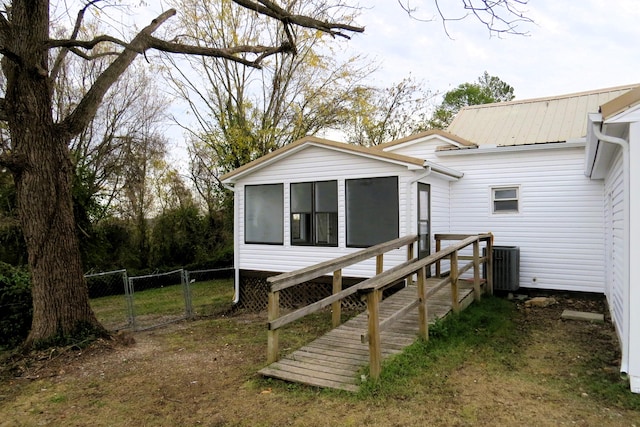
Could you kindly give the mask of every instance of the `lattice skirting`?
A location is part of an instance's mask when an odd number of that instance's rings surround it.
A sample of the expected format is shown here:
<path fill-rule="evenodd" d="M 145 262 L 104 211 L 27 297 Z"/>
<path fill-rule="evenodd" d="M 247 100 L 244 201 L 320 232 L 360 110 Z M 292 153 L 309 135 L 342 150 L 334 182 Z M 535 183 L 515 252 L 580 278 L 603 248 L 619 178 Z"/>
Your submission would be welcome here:
<path fill-rule="evenodd" d="M 269 288 L 266 278 L 278 274 L 258 271 L 240 270 L 240 298 L 238 304 L 239 308 L 259 312 L 267 309 Z M 302 307 L 331 295 L 332 291 L 332 277 L 322 277 L 312 281 L 303 283 L 280 292 L 280 307 L 293 309 Z M 345 298 L 342 302 L 342 309 L 347 310 L 361 310 L 365 308 L 365 304 L 357 293 Z M 343 278 L 343 289 L 358 283 L 362 278 Z"/>

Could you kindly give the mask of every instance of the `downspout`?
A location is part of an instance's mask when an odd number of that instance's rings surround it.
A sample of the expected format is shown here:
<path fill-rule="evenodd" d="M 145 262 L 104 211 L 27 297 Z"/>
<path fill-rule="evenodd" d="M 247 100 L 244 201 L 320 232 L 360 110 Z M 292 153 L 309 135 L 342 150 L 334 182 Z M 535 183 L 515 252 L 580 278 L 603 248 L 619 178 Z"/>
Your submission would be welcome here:
<path fill-rule="evenodd" d="M 628 374 L 629 366 L 630 318 L 630 257 L 630 237 L 629 233 L 630 223 L 630 163 L 629 142 L 624 139 L 603 134 L 600 130 L 602 123 L 602 119 L 593 122 L 592 130 L 598 141 L 615 144 L 621 147 L 623 151 L 623 178 L 624 182 L 623 187 L 624 196 L 623 209 L 623 226 L 624 270 L 623 278 L 624 290 L 623 307 L 624 316 L 623 320 L 624 324 L 624 338 L 622 344 L 622 357 L 620 370 L 623 375 Z M 631 384 L 632 390 L 635 384 Z"/>
<path fill-rule="evenodd" d="M 233 235 L 234 241 L 233 245 L 234 251 L 234 293 L 233 304 L 237 304 L 239 302 L 240 294 L 240 281 L 238 264 L 239 244 L 237 222 L 239 209 L 238 204 L 236 198 L 236 188 L 232 185 L 226 184 L 222 184 L 224 188 L 232 192 L 234 196 Z"/>

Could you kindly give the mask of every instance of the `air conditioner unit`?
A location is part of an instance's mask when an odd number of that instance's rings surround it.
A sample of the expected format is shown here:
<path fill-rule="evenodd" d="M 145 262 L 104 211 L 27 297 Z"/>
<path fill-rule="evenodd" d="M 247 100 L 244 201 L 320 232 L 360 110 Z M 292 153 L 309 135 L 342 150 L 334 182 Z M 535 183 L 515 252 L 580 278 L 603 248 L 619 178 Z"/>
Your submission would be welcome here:
<path fill-rule="evenodd" d="M 517 291 L 519 288 L 519 279 L 520 251 L 518 246 L 493 246 L 493 289 L 500 291 Z"/>

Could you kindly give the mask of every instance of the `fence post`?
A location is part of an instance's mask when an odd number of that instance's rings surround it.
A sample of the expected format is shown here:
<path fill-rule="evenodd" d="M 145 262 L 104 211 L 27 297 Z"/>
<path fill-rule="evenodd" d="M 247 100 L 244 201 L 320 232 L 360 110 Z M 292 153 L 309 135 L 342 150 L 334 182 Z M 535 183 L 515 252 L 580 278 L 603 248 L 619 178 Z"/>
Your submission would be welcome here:
<path fill-rule="evenodd" d="M 268 334 L 267 363 L 275 363 L 279 358 L 279 347 L 278 338 L 279 330 L 269 328 Z M 269 322 L 276 320 L 279 316 L 279 291 L 271 292 L 270 290 L 268 298 L 268 318 Z"/>
<path fill-rule="evenodd" d="M 126 278 L 125 292 L 126 296 L 127 304 L 129 319 L 129 323 L 133 331 L 137 329 L 135 313 L 134 298 L 134 287 L 132 278 Z"/>
<path fill-rule="evenodd" d="M 380 339 L 379 316 L 379 304 L 381 291 L 376 289 L 375 289 L 367 293 L 368 330 L 369 340 L 370 377 L 374 380 L 378 380 L 381 372 L 381 346 Z"/>
<path fill-rule="evenodd" d="M 423 267 L 418 270 L 417 275 L 418 298 L 419 300 L 419 336 L 425 340 L 428 340 L 428 312 L 425 287 L 426 285 L 425 273 L 426 267 Z"/>
<path fill-rule="evenodd" d="M 440 278 L 441 278 L 441 261 L 442 260 L 438 259 L 435 264 L 435 277 Z M 436 235 L 435 240 L 435 250 L 437 254 L 441 249 L 441 241 Z"/>
<path fill-rule="evenodd" d="M 458 250 L 452 252 L 450 258 L 450 276 L 451 288 L 452 308 L 455 313 L 459 313 L 458 288 Z"/>
<path fill-rule="evenodd" d="M 190 286 L 190 279 L 188 270 L 181 269 L 181 277 L 185 302 L 185 313 L 186 317 L 190 319 L 193 317 L 193 313 L 192 298 Z"/>
<path fill-rule="evenodd" d="M 339 326 L 341 323 L 341 299 L 332 303 L 332 324 L 334 328 Z M 340 269 L 333 272 L 333 287 L 332 291 L 334 295 L 342 291 L 342 270 Z"/>
<path fill-rule="evenodd" d="M 384 254 L 381 254 L 376 256 L 376 275 L 380 275 L 383 271 L 384 265 Z M 377 292 L 380 301 L 381 301 L 383 297 L 383 293 L 381 292 Z"/>
<path fill-rule="evenodd" d="M 474 290 L 474 299 L 479 302 L 481 298 L 480 277 L 480 242 L 478 238 L 473 244 L 473 268 L 474 280 L 473 284 Z"/>
<path fill-rule="evenodd" d="M 383 272 L 384 258 L 384 254 L 381 254 L 376 256 L 376 275 L 380 274 Z"/>
<path fill-rule="evenodd" d="M 414 256 L 414 242 L 412 242 L 407 245 L 407 261 L 413 260 Z M 407 285 L 409 286 L 413 284 L 413 277 L 412 275 L 407 277 Z"/>
<path fill-rule="evenodd" d="M 489 236 L 486 241 L 487 262 L 486 263 L 486 290 L 489 295 L 493 295 L 493 234 L 488 232 Z"/>

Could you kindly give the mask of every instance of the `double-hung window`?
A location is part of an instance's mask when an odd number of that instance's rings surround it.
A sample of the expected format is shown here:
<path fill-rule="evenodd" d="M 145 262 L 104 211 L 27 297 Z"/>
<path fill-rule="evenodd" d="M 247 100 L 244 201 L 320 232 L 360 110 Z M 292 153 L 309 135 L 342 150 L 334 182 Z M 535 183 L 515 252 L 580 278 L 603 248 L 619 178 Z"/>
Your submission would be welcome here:
<path fill-rule="evenodd" d="M 492 211 L 494 214 L 509 213 L 519 213 L 519 189 L 516 185 L 512 187 L 492 187 Z"/>
<path fill-rule="evenodd" d="M 337 181 L 322 181 L 318 182 L 291 183 L 291 244 L 298 245 L 337 246 L 338 240 L 337 236 L 338 224 Z"/>

